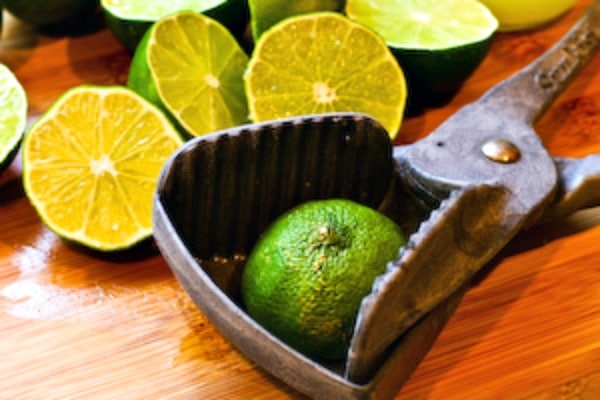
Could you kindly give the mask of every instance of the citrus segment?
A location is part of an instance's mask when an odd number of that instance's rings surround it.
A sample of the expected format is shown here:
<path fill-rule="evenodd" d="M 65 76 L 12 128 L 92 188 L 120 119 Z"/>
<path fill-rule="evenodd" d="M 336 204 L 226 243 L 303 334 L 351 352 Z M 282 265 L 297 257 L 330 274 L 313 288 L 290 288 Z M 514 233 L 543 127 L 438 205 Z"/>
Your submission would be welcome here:
<path fill-rule="evenodd" d="M 251 57 L 245 76 L 245 82 L 251 119 L 257 122 L 301 115 L 338 111 L 359 112 L 372 116 L 384 126 L 393 139 L 397 134 L 402 121 L 407 92 L 403 73 L 394 57 L 378 35 L 336 13 L 321 12 L 292 17 L 284 20 L 262 35 Z"/>
<path fill-rule="evenodd" d="M 180 12 L 161 19 L 148 31 L 134 55 L 128 80 L 129 86 L 152 102 L 164 108 L 188 135 L 197 136 L 238 125 L 246 121 L 248 113 L 242 77 L 248 61 L 247 56 L 230 33 L 221 24 L 210 18 L 193 12 Z"/>
<path fill-rule="evenodd" d="M 68 91 L 39 119 L 25 136 L 23 148 L 23 176 L 25 192 L 45 223 L 60 236 L 97 250 L 115 250 L 129 247 L 152 235 L 151 201 L 162 164 L 183 142 L 165 116 L 152 105 L 128 89 L 119 87 L 80 86 Z"/>
<path fill-rule="evenodd" d="M 450 94 L 456 91 L 481 63 L 488 51 L 494 34 L 498 27 L 498 21 L 486 7 L 476 0 L 348 0 L 345 9 L 349 18 L 369 27 L 382 36 L 400 63 L 406 75 L 412 99 L 423 97 Z"/>
<path fill-rule="evenodd" d="M 108 26 L 124 47 L 133 52 L 150 26 L 161 18 L 179 11 L 186 10 L 201 13 L 217 20 L 230 30 L 235 35 L 241 35 L 247 24 L 249 16 L 248 6 L 245 0 L 181 0 L 175 1 L 153 0 L 101 0 L 101 5 Z"/>
<path fill-rule="evenodd" d="M 0 172 L 6 168 L 11 162 L 18 151 L 21 140 L 25 130 L 27 119 L 27 110 L 28 106 L 26 94 L 21 84 L 7 66 L 0 64 Z"/>
<path fill-rule="evenodd" d="M 355 202 L 343 199 L 329 199 L 304 203 L 280 217 L 262 234 L 248 259 L 243 273 L 241 290 L 246 310 L 254 319 L 289 345 L 313 358 L 337 361 L 345 356 L 362 298 L 370 293 L 374 279 L 385 271 L 387 263 L 397 257 L 398 250 L 405 242 L 402 232 L 394 222 L 379 212 Z"/>
<path fill-rule="evenodd" d="M 267 30 L 274 25 L 284 19 L 296 15 L 319 11 L 342 11 L 345 0 L 306 0 L 300 1 L 278 0 L 249 0 L 249 5 L 252 34 L 255 41 Z"/>

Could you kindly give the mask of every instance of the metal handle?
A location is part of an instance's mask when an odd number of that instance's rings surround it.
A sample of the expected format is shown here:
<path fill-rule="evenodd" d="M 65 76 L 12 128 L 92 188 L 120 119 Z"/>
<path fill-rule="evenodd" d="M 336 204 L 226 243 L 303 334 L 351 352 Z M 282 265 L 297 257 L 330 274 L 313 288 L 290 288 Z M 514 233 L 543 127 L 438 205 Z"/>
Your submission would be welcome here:
<path fill-rule="evenodd" d="M 600 154 L 594 154 L 583 158 L 578 159 L 566 158 L 555 158 L 555 162 L 559 173 L 559 188 L 553 204 L 546 212 L 542 220 L 567 216 L 578 210 L 590 207 L 600 206 Z"/>
<path fill-rule="evenodd" d="M 500 109 L 515 118 L 531 125 L 540 117 L 579 72 L 588 62 L 600 47 L 600 0 L 595 0 L 581 18 L 565 36 L 544 54 L 512 77 L 488 91 L 481 100 Z"/>

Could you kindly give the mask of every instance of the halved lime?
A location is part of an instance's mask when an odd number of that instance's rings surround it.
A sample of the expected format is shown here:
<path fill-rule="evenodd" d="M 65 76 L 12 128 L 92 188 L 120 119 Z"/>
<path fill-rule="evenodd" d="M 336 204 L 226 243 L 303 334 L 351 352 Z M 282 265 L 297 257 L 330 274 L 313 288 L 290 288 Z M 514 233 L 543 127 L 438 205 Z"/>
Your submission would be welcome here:
<path fill-rule="evenodd" d="M 18 80 L 8 67 L 0 63 L 0 172 L 8 167 L 17 153 L 26 127 L 27 119 L 27 110 L 28 106 L 26 94 L 22 86 Z"/>
<path fill-rule="evenodd" d="M 347 0 L 346 13 L 351 19 L 369 27 L 382 36 L 400 63 L 406 75 L 411 97 L 443 96 L 453 94 L 474 71 L 480 64 L 488 52 L 494 34 L 498 28 L 498 22 L 489 10 L 477 0 Z"/>
<path fill-rule="evenodd" d="M 153 0 L 101 0 L 101 6 L 104 13 L 107 25 L 124 47 L 133 52 L 141 40 L 144 34 L 152 24 L 161 18 L 179 11 L 186 10 L 204 14 L 219 21 L 235 35 L 241 35 L 245 29 L 249 18 L 247 0 L 181 0 L 175 1 Z"/>
<path fill-rule="evenodd" d="M 317 12 L 288 18 L 277 24 L 261 36 L 252 55 L 245 77 L 251 119 L 258 122 L 301 115 L 340 111 L 359 112 L 372 116 L 382 124 L 392 138 L 396 136 L 402 122 L 407 92 L 403 73 L 394 57 L 381 38 L 371 30 L 337 13 L 329 12 Z"/>
<path fill-rule="evenodd" d="M 304 0 L 300 1 L 278 0 L 249 0 L 250 18 L 253 37 L 255 41 L 267 30 L 278 22 L 288 17 L 311 12 L 322 11 L 342 11 L 346 0 Z"/>
<path fill-rule="evenodd" d="M 95 12 L 99 0 L 2 0 L 3 6 L 14 16 L 30 24 L 37 26 L 45 26 L 69 23 L 76 23 L 76 20 Z"/>
<path fill-rule="evenodd" d="M 163 107 L 182 129 L 186 133 L 192 136 L 197 136 L 238 125 L 246 121 L 248 115 L 243 82 L 243 74 L 248 62 L 248 57 L 231 34 L 221 24 L 209 17 L 197 13 L 184 11 L 162 18 L 150 28 L 135 52 L 130 69 L 128 86 L 155 104 Z"/>
<path fill-rule="evenodd" d="M 68 91 L 37 121 L 26 135 L 23 144 L 23 178 L 25 191 L 32 204 L 48 227 L 62 237 L 93 249 L 108 251 L 127 248 L 152 235 L 151 209 L 153 197 L 159 173 L 168 157 L 183 143 L 175 128 L 159 110 L 129 89 L 122 87 L 79 86 Z"/>

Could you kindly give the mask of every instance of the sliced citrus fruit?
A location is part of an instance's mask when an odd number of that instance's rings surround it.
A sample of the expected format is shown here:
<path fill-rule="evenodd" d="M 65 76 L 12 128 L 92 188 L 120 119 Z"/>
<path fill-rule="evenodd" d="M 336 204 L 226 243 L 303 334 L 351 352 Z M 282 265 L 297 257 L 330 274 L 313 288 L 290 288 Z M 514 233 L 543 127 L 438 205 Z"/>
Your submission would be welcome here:
<path fill-rule="evenodd" d="M 345 199 L 329 199 L 304 203 L 278 218 L 262 235 L 248 258 L 243 273 L 241 291 L 247 311 L 259 323 L 293 347 L 313 358 L 332 360 L 342 359 L 345 355 L 352 335 L 355 321 L 363 297 L 370 293 L 374 279 L 385 271 L 387 263 L 395 259 L 401 246 L 405 243 L 404 235 L 398 226 L 386 216 L 364 205 Z"/>
<path fill-rule="evenodd" d="M 231 34 L 221 24 L 209 17 L 196 13 L 184 11 L 169 15 L 161 19 L 149 29 L 134 54 L 128 78 L 128 86 L 155 104 L 163 108 L 186 133 L 192 136 L 197 136 L 238 125 L 246 121 L 248 113 L 244 91 L 243 74 L 248 62 L 248 57 Z"/>
<path fill-rule="evenodd" d="M 245 82 L 251 119 L 257 122 L 300 115 L 340 111 L 359 112 L 372 116 L 382 124 L 392 138 L 396 136 L 402 122 L 407 92 L 403 73 L 394 57 L 381 38 L 371 30 L 351 21 L 338 13 L 328 12 L 318 12 L 288 18 L 277 24 L 261 36 L 251 57 L 245 76 Z"/>
<path fill-rule="evenodd" d="M 17 153 L 24 133 L 27 121 L 27 110 L 28 106 L 26 94 L 22 86 L 18 80 L 8 67 L 0 63 L 0 172 L 8 167 Z"/>
<path fill-rule="evenodd" d="M 545 0 L 530 0 L 525 2 L 520 0 L 479 0 L 489 8 L 499 21 L 501 31 L 510 31 L 534 28 L 553 20 L 563 14 L 575 4 L 576 0 L 555 0 L 551 1 Z"/>
<path fill-rule="evenodd" d="M 300 1 L 278 0 L 249 0 L 249 5 L 252 34 L 255 41 L 267 30 L 272 26 L 284 19 L 296 15 L 319 11 L 342 11 L 344 6 L 345 0 L 304 0 Z"/>
<path fill-rule="evenodd" d="M 241 35 L 245 29 L 249 18 L 248 6 L 246 0 L 183 0 L 175 1 L 153 0 L 101 0 L 101 5 L 107 25 L 124 47 L 133 52 L 143 36 L 150 26 L 160 18 L 182 10 L 187 10 L 205 14 L 219 21 L 235 35 Z"/>
<path fill-rule="evenodd" d="M 382 36 L 400 63 L 405 74 L 409 85 L 410 98 L 445 96 L 453 94 L 476 69 L 487 54 L 498 26 L 498 21 L 486 7 L 476 0 L 347 0 L 345 12 L 351 19 L 369 27 Z"/>
<path fill-rule="evenodd" d="M 127 248 L 150 236 L 152 232 L 151 214 L 152 200 L 160 170 L 167 159 L 181 144 L 182 140 L 167 118 L 154 106 L 127 88 L 114 86 L 110 87 L 81 86 L 69 90 L 36 122 L 25 136 L 23 144 L 23 178 L 25 191 L 32 204 L 48 227 L 62 237 L 96 250 L 109 251 Z"/>
<path fill-rule="evenodd" d="M 59 24 L 76 22 L 75 19 L 94 13 L 99 0 L 3 0 L 2 5 L 14 16 L 30 24 L 37 26 L 45 26 Z"/>

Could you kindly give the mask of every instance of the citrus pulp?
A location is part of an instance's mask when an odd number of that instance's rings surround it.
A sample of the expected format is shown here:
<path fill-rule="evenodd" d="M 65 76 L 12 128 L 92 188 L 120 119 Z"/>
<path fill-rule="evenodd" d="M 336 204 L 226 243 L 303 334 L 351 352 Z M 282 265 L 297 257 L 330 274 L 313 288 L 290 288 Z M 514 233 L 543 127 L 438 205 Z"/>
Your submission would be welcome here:
<path fill-rule="evenodd" d="M 117 87 L 80 86 L 69 90 L 36 122 L 25 136 L 23 144 L 23 178 L 25 191 L 32 204 L 48 227 L 62 237 L 96 250 L 109 251 L 127 248 L 152 235 L 151 211 L 152 199 L 160 170 L 167 159 L 182 143 L 177 131 L 157 108 L 127 88 Z"/>
<path fill-rule="evenodd" d="M 209 17 L 193 12 L 183 11 L 161 18 L 148 30 L 134 54 L 128 78 L 128 86 L 141 95 L 164 110 L 173 119 L 183 132 L 191 136 L 197 136 L 242 124 L 247 120 L 247 105 L 244 91 L 243 74 L 248 62 L 248 57 L 231 34 L 218 22 Z"/>
<path fill-rule="evenodd" d="M 379 36 L 371 30 L 337 13 L 329 12 L 317 12 L 288 18 L 278 23 L 262 35 L 257 43 L 244 76 L 251 119 L 257 122 L 302 115 L 341 111 L 364 113 L 378 120 L 384 127 L 392 138 L 396 137 L 402 123 L 407 92 L 404 75 L 393 55 Z"/>

